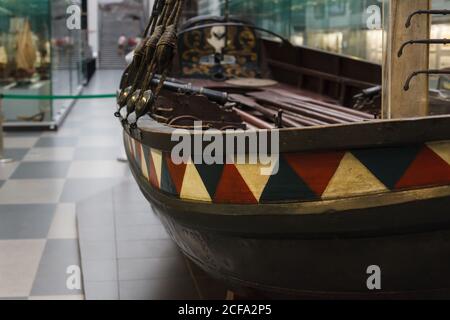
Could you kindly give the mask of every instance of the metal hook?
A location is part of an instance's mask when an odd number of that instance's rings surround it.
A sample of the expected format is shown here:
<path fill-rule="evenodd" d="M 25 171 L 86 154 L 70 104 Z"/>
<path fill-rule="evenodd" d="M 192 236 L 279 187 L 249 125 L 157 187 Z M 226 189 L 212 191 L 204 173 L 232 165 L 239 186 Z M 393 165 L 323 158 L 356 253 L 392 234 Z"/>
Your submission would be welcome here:
<path fill-rule="evenodd" d="M 445 38 L 443 39 L 433 39 L 415 40 L 411 40 L 404 43 L 402 45 L 398 53 L 398 57 L 400 58 L 403 54 L 403 52 L 406 46 L 414 44 L 428 44 L 426 45 L 435 44 L 441 44 L 445 45 L 450 44 L 450 40 Z"/>
<path fill-rule="evenodd" d="M 406 91 L 410 90 L 410 86 L 412 79 L 418 75 L 423 74 L 430 75 L 449 74 L 450 74 L 450 69 L 449 71 L 439 70 L 419 70 L 421 71 L 416 71 L 411 74 L 408 78 L 405 84 L 404 89 Z"/>
<path fill-rule="evenodd" d="M 450 14 L 450 10 L 446 9 L 444 10 L 420 10 L 416 11 L 409 15 L 409 16 L 405 25 L 407 29 L 408 28 L 412 25 L 411 24 L 412 18 L 416 15 L 426 14 L 429 15 L 448 15 Z"/>

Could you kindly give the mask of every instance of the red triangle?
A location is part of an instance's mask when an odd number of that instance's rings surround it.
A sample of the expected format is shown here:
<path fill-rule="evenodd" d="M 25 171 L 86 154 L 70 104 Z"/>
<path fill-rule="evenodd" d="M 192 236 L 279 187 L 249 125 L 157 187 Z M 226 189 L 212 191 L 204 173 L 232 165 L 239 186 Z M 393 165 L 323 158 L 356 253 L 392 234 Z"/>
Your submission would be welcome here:
<path fill-rule="evenodd" d="M 166 154 L 166 160 L 167 168 L 177 191 L 179 195 L 181 192 L 182 186 L 187 166 L 187 164 L 183 163 L 179 165 L 173 163 L 170 154 Z"/>
<path fill-rule="evenodd" d="M 155 167 L 154 164 L 151 152 L 151 149 L 149 149 L 148 152 L 148 166 L 149 180 L 152 186 L 158 189 L 159 189 L 159 185 Z"/>
<path fill-rule="evenodd" d="M 324 192 L 339 166 L 346 152 L 322 152 L 320 153 L 309 153 L 287 154 L 285 155 L 285 159 L 297 174 L 309 187 L 312 190 L 320 197 Z"/>
<path fill-rule="evenodd" d="M 235 204 L 257 204 L 258 202 L 250 190 L 242 177 L 235 166 L 231 164 L 224 165 L 223 173 L 216 191 L 214 200 L 216 203 Z"/>
<path fill-rule="evenodd" d="M 436 186 L 450 184 L 450 165 L 446 162 L 429 148 L 425 146 L 420 152 L 414 161 L 407 170 L 404 175 L 396 185 L 396 189 L 406 189 L 415 187 L 432 186 Z"/>

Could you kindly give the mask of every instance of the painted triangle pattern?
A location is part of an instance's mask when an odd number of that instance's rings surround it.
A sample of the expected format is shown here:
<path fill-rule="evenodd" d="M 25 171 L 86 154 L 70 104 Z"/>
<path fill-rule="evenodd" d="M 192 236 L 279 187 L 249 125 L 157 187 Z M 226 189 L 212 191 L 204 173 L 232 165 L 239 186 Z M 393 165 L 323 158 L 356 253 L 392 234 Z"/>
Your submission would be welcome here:
<path fill-rule="evenodd" d="M 152 149 L 150 148 L 148 148 L 146 154 L 147 161 L 149 173 L 149 181 L 151 185 L 155 188 L 159 189 L 160 186 L 157 173 L 157 169 L 156 169 L 152 154 Z"/>
<path fill-rule="evenodd" d="M 185 175 L 182 186 L 180 194 L 180 198 L 187 200 L 192 200 L 204 202 L 213 202 L 202 179 L 195 165 L 190 160 L 186 167 Z"/>
<path fill-rule="evenodd" d="M 260 164 L 193 164 L 192 160 L 184 164 L 176 164 L 171 161 L 170 153 L 151 148 L 125 134 L 124 139 L 125 148 L 132 168 L 147 180 L 152 187 L 172 196 L 185 200 L 225 204 L 239 204 L 244 205 L 255 204 L 314 201 L 345 198 L 365 195 L 450 185 L 450 141 L 441 141 L 418 145 L 336 151 L 292 153 L 282 154 L 274 167 L 279 168 L 276 174 L 266 176 L 261 174 L 261 169 L 265 167 Z"/>
<path fill-rule="evenodd" d="M 168 158 L 167 154 L 163 154 L 162 168 L 161 173 L 161 190 L 166 192 L 172 195 L 178 196 L 180 193 L 177 188 L 169 170 L 168 166 L 169 166 L 167 159 Z M 170 156 L 169 154 L 169 158 L 170 160 Z"/>
<path fill-rule="evenodd" d="M 334 175 L 322 196 L 322 199 L 332 199 L 348 197 L 349 195 L 354 196 L 386 192 L 388 191 L 385 185 L 381 182 L 355 157 L 350 152 L 346 153 Z"/>
<path fill-rule="evenodd" d="M 271 176 L 267 174 L 263 174 L 262 170 L 267 169 L 273 172 L 273 171 L 276 164 L 272 166 L 273 168 L 268 168 L 270 167 L 265 165 L 259 164 L 236 164 L 235 166 L 238 171 L 240 175 L 247 185 L 249 189 L 252 193 L 255 199 L 259 202 L 263 192 L 266 186 L 268 181 Z"/>
<path fill-rule="evenodd" d="M 178 195 L 180 195 L 186 170 L 187 165 L 183 163 L 179 164 L 175 164 L 172 160 L 170 154 L 171 153 L 166 153 L 164 158 L 165 158 L 166 167 L 163 167 L 163 171 L 166 170 L 172 181 L 174 185 Z"/>
<path fill-rule="evenodd" d="M 227 164 L 224 168 L 223 173 L 221 177 L 220 182 L 215 193 L 214 201 L 215 203 L 232 204 L 257 204 L 258 202 L 253 193 L 252 193 L 244 179 L 242 177 L 235 165 L 231 164 Z"/>
<path fill-rule="evenodd" d="M 340 164 L 346 152 L 322 152 L 320 153 L 312 153 L 290 154 L 285 155 L 286 160 L 298 176 L 302 178 L 302 180 L 306 182 L 310 189 L 315 192 L 316 196 L 321 197 Z"/>
<path fill-rule="evenodd" d="M 428 147 L 424 146 L 414 161 L 397 184 L 395 189 L 408 189 L 429 186 L 436 186 L 450 184 L 450 165 Z"/>
<path fill-rule="evenodd" d="M 317 199 L 318 198 L 308 185 L 298 176 L 294 170 L 289 164 L 283 156 L 279 160 L 279 168 L 278 173 L 270 177 L 261 196 L 260 203 L 277 202 L 281 199 L 285 201 L 301 201 Z"/>
<path fill-rule="evenodd" d="M 441 142 L 436 142 L 427 144 L 428 147 L 450 165 L 450 141 L 439 141 Z"/>
<path fill-rule="evenodd" d="M 148 168 L 146 159 L 145 154 L 146 147 L 145 146 L 141 144 L 140 151 L 141 157 L 140 155 L 141 160 L 140 162 L 142 175 L 148 180 L 149 178 Z"/>
<path fill-rule="evenodd" d="M 211 198 L 214 198 L 218 185 L 222 178 L 224 169 L 224 164 L 214 164 L 210 165 L 206 164 L 196 164 L 196 168 Z"/>
<path fill-rule="evenodd" d="M 421 149 L 421 146 L 410 146 L 406 147 L 397 147 L 373 149 L 352 150 L 352 153 L 358 160 L 368 168 L 370 172 L 382 182 L 386 186 L 391 189 L 395 188 L 398 181 L 402 178 L 406 171 L 413 162 Z"/>
<path fill-rule="evenodd" d="M 153 164 L 154 172 L 156 176 L 156 183 L 159 188 L 161 186 L 162 166 L 162 152 L 159 150 L 158 150 L 151 148 L 151 156 Z"/>

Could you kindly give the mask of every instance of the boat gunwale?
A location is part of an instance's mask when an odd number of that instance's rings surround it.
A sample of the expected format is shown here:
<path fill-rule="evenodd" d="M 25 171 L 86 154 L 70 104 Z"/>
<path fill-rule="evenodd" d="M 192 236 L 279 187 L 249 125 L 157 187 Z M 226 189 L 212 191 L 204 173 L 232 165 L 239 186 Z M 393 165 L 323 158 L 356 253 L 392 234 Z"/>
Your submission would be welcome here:
<path fill-rule="evenodd" d="M 404 145 L 415 145 L 424 143 L 444 141 L 450 140 L 450 115 L 421 117 L 402 119 L 380 119 L 348 124 L 338 124 L 310 127 L 273 129 L 279 131 L 279 137 L 280 141 L 279 152 L 283 153 L 309 151 L 338 150 L 379 147 L 386 147 Z M 171 136 L 177 129 L 158 122 L 147 115 L 138 121 L 138 129 L 131 129 L 128 124 L 123 124 L 124 130 L 135 139 L 149 147 L 164 151 L 170 151 L 177 145 L 178 141 L 172 141 Z M 198 133 L 193 130 L 183 131 L 192 136 Z M 258 134 L 262 132 L 268 132 L 272 130 L 255 130 Z M 230 134 L 224 130 L 223 135 Z"/>

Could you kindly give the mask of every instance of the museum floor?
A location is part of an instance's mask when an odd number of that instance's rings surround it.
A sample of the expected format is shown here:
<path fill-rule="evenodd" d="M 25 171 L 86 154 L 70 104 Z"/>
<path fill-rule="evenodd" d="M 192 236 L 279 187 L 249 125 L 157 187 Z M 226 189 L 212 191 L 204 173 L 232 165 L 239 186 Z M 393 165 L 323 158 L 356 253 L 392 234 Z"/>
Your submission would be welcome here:
<path fill-rule="evenodd" d="M 152 213 L 149 205 L 141 195 L 126 164 L 116 160 L 123 154 L 120 125 L 113 116 L 114 100 L 82 100 L 77 103 L 58 132 L 28 133 L 7 133 L 5 138 L 6 156 L 16 159 L 14 163 L 0 166 L 0 299 L 202 299 L 206 298 L 225 299 L 226 290 L 221 284 L 209 278 L 181 255 L 157 219 Z M 85 94 L 111 93 L 115 91 L 120 75 L 120 71 L 99 71 L 85 90 Z M 83 287 L 79 289 L 67 284 L 73 266 L 81 267 Z"/>

